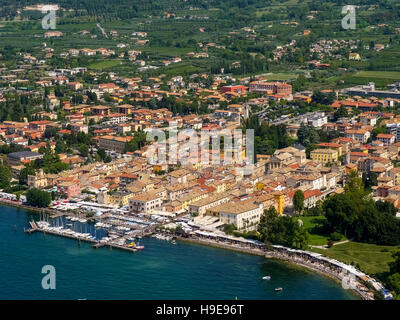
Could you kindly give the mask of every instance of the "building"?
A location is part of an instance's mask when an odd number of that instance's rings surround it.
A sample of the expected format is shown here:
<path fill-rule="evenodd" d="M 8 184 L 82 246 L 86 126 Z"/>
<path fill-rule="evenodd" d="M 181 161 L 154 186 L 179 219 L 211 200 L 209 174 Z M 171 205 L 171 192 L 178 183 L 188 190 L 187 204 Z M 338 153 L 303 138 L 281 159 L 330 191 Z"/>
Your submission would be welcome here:
<path fill-rule="evenodd" d="M 387 124 L 386 126 L 389 130 L 391 134 L 395 136 L 398 141 L 400 140 L 400 124 L 396 123 L 389 123 L 391 124 Z"/>
<path fill-rule="evenodd" d="M 190 204 L 189 205 L 189 212 L 194 215 L 205 215 L 208 209 L 215 207 L 224 203 L 227 203 L 230 199 L 229 195 L 228 194 L 224 194 L 220 194 L 212 195 L 206 198 L 204 198 Z"/>
<path fill-rule="evenodd" d="M 349 60 L 353 60 L 357 61 L 361 60 L 361 58 L 359 54 L 354 52 L 353 54 L 353 52 L 349 54 Z"/>
<path fill-rule="evenodd" d="M 43 170 L 39 170 L 39 172 L 35 175 L 28 175 L 27 179 L 27 183 L 28 187 L 33 188 L 44 188 L 48 185 L 46 176 L 44 175 Z"/>
<path fill-rule="evenodd" d="M 74 132 L 79 133 L 77 132 L 82 132 L 86 134 L 88 134 L 88 125 L 81 124 L 79 123 L 74 123 L 76 124 L 71 124 L 71 130 Z"/>
<path fill-rule="evenodd" d="M 97 199 L 100 204 L 110 205 L 117 206 L 126 206 L 129 204 L 129 200 L 135 195 L 133 193 L 124 191 L 120 191 L 110 192 L 103 191 L 98 193 Z"/>
<path fill-rule="evenodd" d="M 376 140 L 381 141 L 385 146 L 390 145 L 394 143 L 395 141 L 395 136 L 392 134 L 384 134 L 382 133 L 377 135 Z"/>
<path fill-rule="evenodd" d="M 21 152 L 17 152 L 9 153 L 7 156 L 7 161 L 8 165 L 13 166 L 17 166 L 24 162 L 28 162 L 33 161 L 37 159 L 41 159 L 42 155 L 36 152 L 26 151 L 19 151 Z"/>
<path fill-rule="evenodd" d="M 367 85 L 361 85 L 348 88 L 341 90 L 341 93 L 351 95 L 382 98 L 395 98 L 399 99 L 400 97 L 400 92 L 397 90 L 386 90 L 388 91 L 380 90 L 376 90 L 374 82 L 371 82 Z"/>
<path fill-rule="evenodd" d="M 62 197 L 64 197 L 68 199 L 72 197 L 81 193 L 80 182 L 78 181 L 64 181 L 57 184 L 57 193 Z"/>
<path fill-rule="evenodd" d="M 323 112 L 321 113 L 316 113 L 307 119 L 308 125 L 318 128 L 321 128 L 323 125 L 328 123 L 328 117 Z"/>
<path fill-rule="evenodd" d="M 155 193 L 140 193 L 142 194 L 134 195 L 129 201 L 129 207 L 130 211 L 137 213 L 150 214 L 154 211 L 162 208 L 162 202 L 163 204 L 162 196 Z"/>
<path fill-rule="evenodd" d="M 109 151 L 114 151 L 119 153 L 123 153 L 125 148 L 126 143 L 130 141 L 133 137 L 120 137 L 105 135 L 107 136 L 103 136 L 99 137 L 99 147 Z"/>
<path fill-rule="evenodd" d="M 109 114 L 110 112 L 110 108 L 106 106 L 97 105 L 99 106 L 95 106 L 91 107 L 91 111 L 93 114 L 105 116 Z"/>
<path fill-rule="evenodd" d="M 310 156 L 312 160 L 318 161 L 324 163 L 333 163 L 338 161 L 338 152 L 337 150 L 329 149 L 316 149 L 312 151 L 311 150 Z"/>
<path fill-rule="evenodd" d="M 304 206 L 305 208 L 309 208 L 314 207 L 321 198 L 322 194 L 320 190 L 316 189 L 311 189 L 313 190 L 306 190 L 304 193 Z"/>
<path fill-rule="evenodd" d="M 59 31 L 47 31 L 49 32 L 45 32 L 44 37 L 45 38 L 55 38 L 62 37 L 63 35 L 63 33 Z"/>
<path fill-rule="evenodd" d="M 75 82 L 69 82 L 67 85 L 68 88 L 75 91 L 83 88 L 83 84 L 79 82 L 73 81 Z"/>
<path fill-rule="evenodd" d="M 349 129 L 345 131 L 346 137 L 349 138 L 356 140 L 361 143 L 364 144 L 365 144 L 370 137 L 371 136 L 369 131 L 364 129 Z"/>
<path fill-rule="evenodd" d="M 242 202 L 229 203 L 223 204 L 210 210 L 218 214 L 221 223 L 228 224 L 232 224 L 236 226 L 236 228 L 240 230 L 245 229 L 254 229 L 258 224 L 263 213 L 263 204 L 256 204 L 250 200 L 240 201 Z"/>
<path fill-rule="evenodd" d="M 337 151 L 338 152 L 338 156 L 341 156 L 343 153 L 343 147 L 342 145 L 338 143 L 328 142 L 324 142 L 316 145 L 322 149 L 332 149 Z"/>
<path fill-rule="evenodd" d="M 249 90 L 251 92 L 261 93 L 268 94 L 275 94 L 285 96 L 290 96 L 292 93 L 292 86 L 288 84 L 277 82 L 276 82 L 255 81 L 250 83 Z"/>
<path fill-rule="evenodd" d="M 231 85 L 229 86 L 224 86 L 220 88 L 220 92 L 224 94 L 225 93 L 241 93 L 246 92 L 247 88 L 245 86 L 241 85 Z"/>

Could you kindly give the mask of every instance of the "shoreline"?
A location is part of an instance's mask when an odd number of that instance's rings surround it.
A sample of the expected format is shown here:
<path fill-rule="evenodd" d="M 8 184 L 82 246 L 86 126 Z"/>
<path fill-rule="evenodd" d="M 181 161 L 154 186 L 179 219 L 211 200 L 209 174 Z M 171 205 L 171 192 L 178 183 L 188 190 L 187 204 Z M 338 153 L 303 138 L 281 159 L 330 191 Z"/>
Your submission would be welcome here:
<path fill-rule="evenodd" d="M 10 200 L 0 199 L 0 205 L 8 206 L 22 209 L 33 212 L 38 213 L 45 212 L 50 214 L 53 215 L 55 214 L 54 210 L 53 210 L 49 208 L 39 208 L 27 205 L 25 205 L 19 202 Z"/>
<path fill-rule="evenodd" d="M 185 242 L 191 243 L 223 249 L 229 250 L 242 253 L 263 256 L 268 259 L 272 259 L 277 261 L 283 263 L 294 266 L 299 267 L 308 271 L 313 271 L 319 274 L 332 280 L 336 283 L 341 283 L 342 279 L 341 279 L 333 274 L 323 271 L 308 264 L 293 260 L 280 255 L 273 255 L 269 254 L 273 251 L 264 251 L 254 248 L 242 248 L 235 246 L 214 242 L 212 241 L 193 238 L 189 238 L 177 237 L 178 240 Z M 348 289 L 353 295 L 362 300 L 368 300 L 362 294 L 357 291 L 353 289 Z"/>
<path fill-rule="evenodd" d="M 325 271 L 323 271 L 308 264 L 293 260 L 283 256 L 275 254 L 273 255 L 269 254 L 273 251 L 266 251 L 255 248 L 244 247 L 240 247 L 233 245 L 218 243 L 214 241 L 198 239 L 199 238 L 186 238 L 177 236 L 177 239 L 181 241 L 186 242 L 207 246 L 223 249 L 229 250 L 246 254 L 250 254 L 254 255 L 263 256 L 266 258 L 277 260 L 281 262 L 293 265 L 312 271 L 316 272 L 338 283 L 342 281 L 338 277 Z M 37 213 L 40 213 L 44 211 L 52 215 L 56 214 L 53 209 L 45 208 L 38 208 L 30 206 L 24 205 L 21 203 L 15 201 L 0 199 L 0 205 L 9 206 Z M 362 300 L 367 300 L 362 294 L 353 289 L 349 289 L 354 295 L 358 297 Z"/>

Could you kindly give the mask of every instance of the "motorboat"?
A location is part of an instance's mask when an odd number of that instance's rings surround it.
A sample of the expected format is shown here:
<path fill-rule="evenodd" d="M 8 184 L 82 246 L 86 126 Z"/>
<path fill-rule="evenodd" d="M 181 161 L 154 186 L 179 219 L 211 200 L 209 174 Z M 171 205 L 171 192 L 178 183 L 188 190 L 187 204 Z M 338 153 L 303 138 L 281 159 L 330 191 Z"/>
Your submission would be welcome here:
<path fill-rule="evenodd" d="M 264 280 L 269 280 L 272 278 L 269 276 L 265 276 L 261 278 Z"/>
<path fill-rule="evenodd" d="M 275 288 L 275 292 L 278 292 L 283 290 L 283 288 L 279 287 L 277 288 Z"/>

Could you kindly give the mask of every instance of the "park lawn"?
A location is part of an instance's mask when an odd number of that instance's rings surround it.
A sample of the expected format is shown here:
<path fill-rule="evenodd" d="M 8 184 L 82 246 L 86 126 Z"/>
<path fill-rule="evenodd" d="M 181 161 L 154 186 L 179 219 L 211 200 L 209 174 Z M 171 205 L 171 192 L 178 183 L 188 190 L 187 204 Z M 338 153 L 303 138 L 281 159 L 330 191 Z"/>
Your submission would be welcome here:
<path fill-rule="evenodd" d="M 400 246 L 382 246 L 378 245 L 354 242 L 350 241 L 350 242 L 339 244 L 328 249 L 313 248 L 312 251 L 317 252 L 348 264 L 354 263 L 355 265 L 359 264 L 361 270 L 367 274 L 372 275 L 379 275 L 383 276 L 383 274 L 389 271 L 388 263 L 393 261 L 392 254 L 400 249 Z"/>
<path fill-rule="evenodd" d="M 310 245 L 315 245 L 319 246 L 322 245 L 326 245 L 329 239 L 329 235 L 322 234 L 322 233 L 317 229 L 323 225 L 326 219 L 324 216 L 304 216 L 298 218 L 303 221 L 303 228 L 304 228 L 309 232 L 310 236 Z"/>

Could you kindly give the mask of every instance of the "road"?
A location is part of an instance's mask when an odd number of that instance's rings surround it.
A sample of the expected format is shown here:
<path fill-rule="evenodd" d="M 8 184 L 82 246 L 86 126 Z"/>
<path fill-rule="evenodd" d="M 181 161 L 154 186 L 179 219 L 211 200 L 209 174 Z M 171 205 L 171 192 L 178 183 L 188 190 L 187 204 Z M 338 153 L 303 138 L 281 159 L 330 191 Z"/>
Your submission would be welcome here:
<path fill-rule="evenodd" d="M 102 33 L 107 39 L 108 37 L 105 31 L 99 23 L 97 23 L 97 27 L 101 30 Z"/>
<path fill-rule="evenodd" d="M 324 249 L 324 250 L 328 249 L 328 246 L 326 245 L 318 246 L 314 245 L 310 245 L 311 248 L 315 248 Z M 343 241 L 334 243 L 333 246 L 334 246 L 346 243 L 350 241 L 351 240 L 345 240 Z"/>

